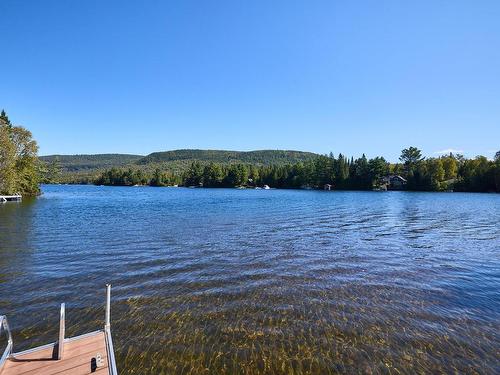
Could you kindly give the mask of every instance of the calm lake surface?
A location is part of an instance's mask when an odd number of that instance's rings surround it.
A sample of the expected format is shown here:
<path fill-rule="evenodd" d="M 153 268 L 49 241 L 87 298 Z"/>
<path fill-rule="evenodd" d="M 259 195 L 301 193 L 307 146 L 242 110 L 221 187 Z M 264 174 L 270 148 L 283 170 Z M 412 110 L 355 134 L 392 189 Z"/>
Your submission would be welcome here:
<path fill-rule="evenodd" d="M 375 373 L 388 374 L 443 373 L 500 374 L 500 195 L 391 192 L 346 192 L 74 186 L 43 186 L 43 195 L 36 199 L 0 205 L 0 313 L 9 316 L 16 351 L 57 340 L 59 303 L 67 302 L 67 335 L 80 334 L 103 327 L 105 284 L 112 283 L 112 331 L 120 374 L 294 374 Z"/>

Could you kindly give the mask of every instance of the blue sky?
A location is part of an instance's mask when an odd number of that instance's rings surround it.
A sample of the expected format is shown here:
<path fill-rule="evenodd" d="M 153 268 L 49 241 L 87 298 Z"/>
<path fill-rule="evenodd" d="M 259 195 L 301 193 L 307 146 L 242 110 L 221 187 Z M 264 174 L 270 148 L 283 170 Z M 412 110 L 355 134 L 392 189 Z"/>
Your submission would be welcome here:
<path fill-rule="evenodd" d="M 0 107 L 5 108 L 13 121 L 31 129 L 40 145 L 40 154 L 108 153 L 113 152 L 146 154 L 155 151 L 183 148 L 251 150 L 258 149 L 293 149 L 325 153 L 332 151 L 357 156 L 364 152 L 370 157 L 380 155 L 396 161 L 402 147 L 419 146 L 429 157 L 442 150 L 455 149 L 469 156 L 480 154 L 491 156 L 500 146 L 500 1 L 441 0 L 421 1 L 267 1 L 188 1 L 103 1 L 1 0 L 0 5 Z"/>

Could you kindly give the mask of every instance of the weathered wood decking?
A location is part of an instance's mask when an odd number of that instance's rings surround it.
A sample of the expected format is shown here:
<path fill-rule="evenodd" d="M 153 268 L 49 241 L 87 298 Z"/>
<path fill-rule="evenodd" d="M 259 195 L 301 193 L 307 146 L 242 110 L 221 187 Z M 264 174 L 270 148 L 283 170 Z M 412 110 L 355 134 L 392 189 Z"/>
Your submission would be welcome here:
<path fill-rule="evenodd" d="M 65 303 L 61 304 L 59 336 L 57 342 L 17 353 L 13 353 L 14 344 L 6 316 L 0 315 L 0 333 L 5 333 L 7 337 L 7 345 L 0 359 L 0 375 L 58 375 L 69 374 L 76 375 L 97 374 L 118 375 L 115 360 L 111 334 L 110 315 L 110 302 L 111 286 L 107 284 L 106 293 L 105 324 L 103 329 L 72 338 L 65 338 Z"/>
<path fill-rule="evenodd" d="M 92 333 L 72 338 L 66 339 L 64 346 L 64 355 L 62 359 L 57 359 L 57 344 L 51 344 L 23 352 L 11 355 L 5 363 L 3 370 L 0 370 L 0 375 L 56 375 L 69 374 L 76 375 L 97 374 L 106 375 L 110 373 L 108 365 L 109 361 L 105 335 L 104 331 L 97 331 Z"/>

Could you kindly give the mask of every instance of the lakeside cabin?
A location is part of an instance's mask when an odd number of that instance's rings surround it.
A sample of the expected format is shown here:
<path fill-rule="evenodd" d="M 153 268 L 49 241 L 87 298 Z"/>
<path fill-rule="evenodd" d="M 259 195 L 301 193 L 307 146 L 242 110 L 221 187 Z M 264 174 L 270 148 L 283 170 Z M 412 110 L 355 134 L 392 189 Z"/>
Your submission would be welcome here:
<path fill-rule="evenodd" d="M 384 190 L 403 190 L 407 184 L 407 180 L 401 176 L 399 175 L 390 175 L 383 177 L 380 182 L 380 187 Z"/>
<path fill-rule="evenodd" d="M 22 197 L 19 193 L 12 195 L 0 195 L 0 203 L 5 203 L 11 201 L 22 201 Z"/>
<path fill-rule="evenodd" d="M 65 374 L 80 375 L 94 374 L 103 375 L 118 375 L 111 336 L 110 315 L 110 303 L 111 285 L 106 285 L 106 294 L 105 324 L 103 329 L 78 336 L 69 338 L 65 338 L 65 303 L 61 304 L 60 313 L 59 336 L 56 342 L 13 354 L 13 341 L 6 316 L 0 314 L 0 334 L 7 334 L 7 346 L 0 360 L 0 375 L 26 375 L 30 374 L 45 375 Z"/>

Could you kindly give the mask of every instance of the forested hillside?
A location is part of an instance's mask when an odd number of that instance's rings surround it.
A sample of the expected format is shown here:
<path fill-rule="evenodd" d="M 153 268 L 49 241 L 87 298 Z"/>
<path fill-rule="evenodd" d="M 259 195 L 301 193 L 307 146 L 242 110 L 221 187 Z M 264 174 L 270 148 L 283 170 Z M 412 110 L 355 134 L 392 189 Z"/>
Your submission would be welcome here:
<path fill-rule="evenodd" d="M 83 154 L 81 155 L 56 155 L 42 156 L 39 158 L 41 162 L 41 169 L 43 178 L 42 181 L 46 183 L 92 183 L 98 174 L 109 168 L 124 167 L 132 164 L 144 157 L 140 155 L 118 154 L 97 154 L 91 155 Z"/>
<path fill-rule="evenodd" d="M 64 171 L 72 172 L 84 170 L 88 170 L 121 166 L 129 164 L 141 159 L 144 157 L 140 155 L 118 154 L 97 154 L 91 155 L 84 154 L 80 155 L 59 155 L 41 156 L 40 158 L 43 162 L 50 163 L 57 161 L 60 168 Z"/>
<path fill-rule="evenodd" d="M 405 181 L 404 190 L 439 191 L 447 190 L 485 192 L 500 191 L 500 152 L 493 161 L 481 156 L 469 160 L 460 155 L 447 155 L 437 158 L 425 158 L 417 148 L 410 147 L 401 151 L 400 163 L 389 163 L 382 156 L 369 159 L 364 156 L 354 159 L 341 154 L 328 156 L 296 151 L 269 150 L 245 152 L 213 150 L 179 150 L 153 153 L 147 156 L 114 154 L 59 156 L 41 157 L 44 164 L 42 169 L 45 182 L 79 183 L 90 183 L 127 186 L 136 185 L 166 186 L 177 185 L 214 187 L 257 186 L 268 185 L 279 188 L 322 188 L 326 185 L 332 185 L 334 189 L 353 189 L 362 190 L 379 189 L 383 187 L 387 178 L 392 175 L 402 176 Z"/>
<path fill-rule="evenodd" d="M 322 189 L 326 186 L 335 189 L 355 190 L 390 189 L 424 191 L 443 191 L 500 192 L 500 151 L 493 161 L 481 156 L 467 160 L 463 156 L 451 154 L 437 158 L 425 158 L 417 148 L 410 147 L 401 151 L 400 163 L 391 164 L 382 157 L 368 159 L 365 155 L 356 159 L 347 157 L 341 154 L 336 157 L 332 154 L 328 156 L 320 155 L 302 162 L 282 164 L 261 165 L 246 163 L 229 163 L 224 164 L 211 162 L 203 164 L 197 161 L 191 162 L 189 168 L 180 174 L 167 168 L 156 168 L 152 173 L 142 168 L 131 168 L 123 169 L 113 168 L 103 172 L 95 184 L 128 186 L 137 185 L 166 186 L 175 185 L 213 187 L 260 187 L 266 185 L 277 188 L 297 188 Z M 398 186 L 391 186 L 390 181 L 395 179 L 403 183 Z"/>
<path fill-rule="evenodd" d="M 243 152 L 237 151 L 213 150 L 195 150 L 186 149 L 153 153 L 146 156 L 122 154 L 70 155 L 52 155 L 39 157 L 45 167 L 44 182 L 81 183 L 91 183 L 105 170 L 113 168 L 120 168 L 139 169 L 146 174 L 151 174 L 157 169 L 167 170 L 177 174 L 183 174 L 193 162 L 198 162 L 204 165 L 210 163 L 217 163 L 222 165 L 241 164 L 250 164 L 258 166 L 283 165 L 311 160 L 319 155 L 307 152 L 280 150 L 267 150 Z"/>
<path fill-rule="evenodd" d="M 138 161 L 138 164 L 162 163 L 176 161 L 198 161 L 220 163 L 244 163 L 265 165 L 294 163 L 311 159 L 317 156 L 317 154 L 307 152 L 283 150 L 263 150 L 243 152 L 239 151 L 213 150 L 184 149 L 164 152 L 156 152 L 149 155 Z"/>
<path fill-rule="evenodd" d="M 354 189 L 358 190 L 385 189 L 391 176 L 397 176 L 405 183 L 399 189 L 423 191 L 440 191 L 447 190 L 481 192 L 500 192 L 500 152 L 496 155 L 495 160 L 489 160 L 483 155 L 469 160 L 460 155 L 451 154 L 440 157 L 425 158 L 419 149 L 410 147 L 401 151 L 400 163 L 389 163 L 381 156 L 369 159 L 364 156 L 356 159 L 341 155 L 320 155 L 308 152 L 281 150 L 237 151 L 186 149 L 152 153 L 146 156 L 121 154 L 75 155 L 54 155 L 40 157 L 43 181 L 49 183 L 89 183 L 126 186 L 137 185 L 165 186 L 174 185 L 214 187 L 234 187 L 239 186 L 256 187 L 266 185 L 278 188 L 307 188 L 320 189 L 327 185 L 332 185 L 334 189 Z"/>

